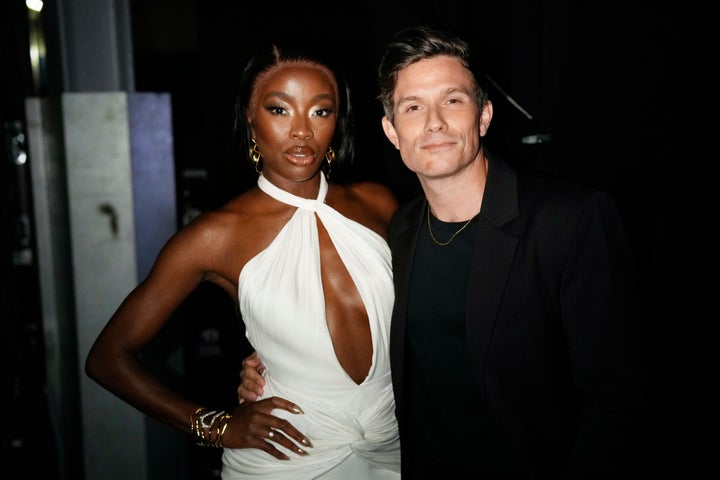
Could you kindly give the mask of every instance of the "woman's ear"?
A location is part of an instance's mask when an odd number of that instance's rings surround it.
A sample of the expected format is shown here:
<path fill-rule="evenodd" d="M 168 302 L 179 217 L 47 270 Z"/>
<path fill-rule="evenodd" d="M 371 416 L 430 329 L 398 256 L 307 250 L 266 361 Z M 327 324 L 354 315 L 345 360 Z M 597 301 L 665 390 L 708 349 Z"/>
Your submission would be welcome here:
<path fill-rule="evenodd" d="M 250 131 L 251 138 L 255 138 L 255 133 L 253 125 L 252 117 L 249 113 L 246 115 L 246 119 L 248 127 L 248 128 Z"/>

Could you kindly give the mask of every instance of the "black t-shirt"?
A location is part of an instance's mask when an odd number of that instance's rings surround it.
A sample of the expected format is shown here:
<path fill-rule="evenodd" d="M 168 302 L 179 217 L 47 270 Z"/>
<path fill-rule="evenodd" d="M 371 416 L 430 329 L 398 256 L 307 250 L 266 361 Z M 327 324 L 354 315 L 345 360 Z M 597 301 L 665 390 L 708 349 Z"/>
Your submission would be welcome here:
<path fill-rule="evenodd" d="M 432 470 L 473 473 L 504 472 L 519 472 L 520 468 L 516 454 L 504 433 L 496 424 L 485 399 L 481 397 L 469 360 L 465 324 L 465 312 L 472 255 L 478 220 L 476 216 L 449 244 L 442 246 L 433 241 L 426 226 L 420 235 L 415 253 L 410 287 L 407 324 L 407 344 L 405 400 L 409 416 L 409 438 L 403 438 L 403 453 L 413 456 L 409 464 L 416 466 L 415 478 L 422 472 L 426 478 L 433 478 Z M 443 223 L 431 215 L 430 221 L 434 237 L 440 242 L 447 242 L 466 222 Z M 492 478 L 523 478 L 514 474 Z"/>

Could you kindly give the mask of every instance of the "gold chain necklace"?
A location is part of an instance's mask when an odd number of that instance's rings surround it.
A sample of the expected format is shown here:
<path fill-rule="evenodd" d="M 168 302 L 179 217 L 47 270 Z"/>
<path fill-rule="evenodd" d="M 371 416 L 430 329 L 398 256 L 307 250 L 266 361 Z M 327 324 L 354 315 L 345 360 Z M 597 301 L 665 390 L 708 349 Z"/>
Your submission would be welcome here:
<path fill-rule="evenodd" d="M 441 242 L 436 239 L 432 231 L 430 217 L 430 209 L 428 205 L 427 212 L 427 220 L 428 230 L 432 240 L 436 244 L 440 246 L 445 246 L 451 243 L 457 235 L 461 233 L 469 224 L 473 220 L 471 218 L 460 227 L 450 238 L 450 239 L 445 242 Z"/>

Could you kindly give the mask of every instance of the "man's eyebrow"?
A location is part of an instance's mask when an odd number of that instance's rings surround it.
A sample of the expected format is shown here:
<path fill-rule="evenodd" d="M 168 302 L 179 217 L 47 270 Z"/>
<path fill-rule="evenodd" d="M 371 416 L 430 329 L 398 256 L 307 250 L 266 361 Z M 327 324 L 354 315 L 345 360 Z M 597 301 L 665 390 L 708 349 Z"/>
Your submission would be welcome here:
<path fill-rule="evenodd" d="M 472 90 L 464 87 L 451 86 L 453 87 L 448 87 L 442 90 L 442 95 L 446 96 L 458 93 L 461 93 L 465 95 L 472 96 Z M 403 103 L 420 101 L 424 97 L 417 95 L 408 95 L 398 99 L 397 104 Z"/>
<path fill-rule="evenodd" d="M 410 95 L 408 96 L 402 97 L 398 99 L 397 104 L 412 102 L 415 102 L 421 99 L 421 97 L 417 95 Z"/>
<path fill-rule="evenodd" d="M 447 95 L 447 94 L 460 93 L 467 95 L 471 95 L 472 90 L 469 89 L 465 87 L 450 87 L 446 89 L 444 93 Z"/>

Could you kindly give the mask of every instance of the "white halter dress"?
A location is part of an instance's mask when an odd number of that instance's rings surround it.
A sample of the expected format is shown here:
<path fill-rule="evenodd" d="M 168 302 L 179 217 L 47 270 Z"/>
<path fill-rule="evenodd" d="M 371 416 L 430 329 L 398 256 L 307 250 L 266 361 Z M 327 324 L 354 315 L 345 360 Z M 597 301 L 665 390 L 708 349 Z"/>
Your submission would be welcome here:
<path fill-rule="evenodd" d="M 281 461 L 258 449 L 224 449 L 222 480 L 255 479 L 396 480 L 400 478 L 400 453 L 389 359 L 389 328 L 394 297 L 389 246 L 383 238 L 364 226 L 343 216 L 323 202 L 329 186 L 322 175 L 317 200 L 300 198 L 278 188 L 260 174 L 258 185 L 260 189 L 278 201 L 297 207 L 297 211 L 269 246 L 248 262 L 240 273 L 238 288 L 239 306 L 248 339 L 266 367 L 264 397 L 280 396 L 299 404 L 305 414 L 293 414 L 284 410 L 274 410 L 273 414 L 287 419 L 312 441 L 314 448 L 303 447 L 310 455 L 302 457 L 277 445 L 290 457 L 290 461 Z M 337 360 L 326 322 L 324 297 L 322 285 L 316 215 L 323 224 L 362 297 L 369 319 L 373 349 L 372 364 L 367 377 L 359 386 L 352 380 Z"/>

